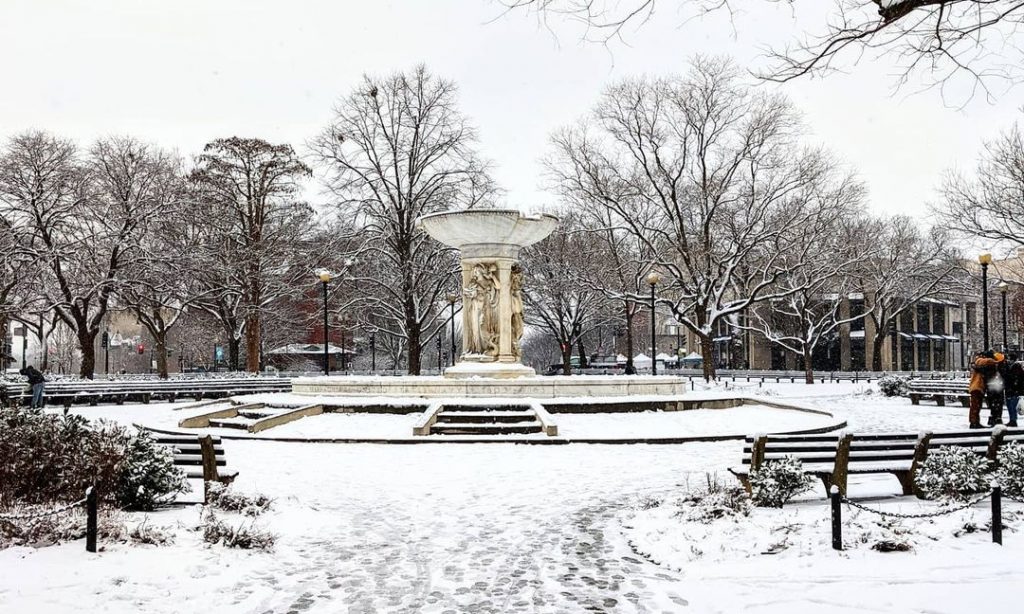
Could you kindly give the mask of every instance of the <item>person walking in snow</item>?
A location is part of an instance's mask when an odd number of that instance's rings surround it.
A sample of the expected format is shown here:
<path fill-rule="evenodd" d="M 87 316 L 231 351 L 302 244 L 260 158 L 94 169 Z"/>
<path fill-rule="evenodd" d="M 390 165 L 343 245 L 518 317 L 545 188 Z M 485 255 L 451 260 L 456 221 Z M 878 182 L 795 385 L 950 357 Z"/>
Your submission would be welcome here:
<path fill-rule="evenodd" d="M 42 373 L 30 365 L 18 371 L 20 374 L 27 377 L 32 393 L 31 408 L 43 408 L 45 387 L 46 380 Z"/>
<path fill-rule="evenodd" d="M 976 353 L 971 369 L 971 377 L 969 385 L 970 398 L 969 419 L 969 428 L 983 428 L 980 422 L 980 414 L 982 403 L 985 397 L 989 382 L 995 374 L 997 364 L 991 351 Z"/>
<path fill-rule="evenodd" d="M 1005 392 L 1005 401 L 1008 419 L 1007 425 L 1011 427 L 1017 427 L 1018 407 L 1020 398 L 1024 393 L 1024 365 L 1018 360 L 1018 356 L 1011 353 L 1008 357 L 1004 378 Z"/>

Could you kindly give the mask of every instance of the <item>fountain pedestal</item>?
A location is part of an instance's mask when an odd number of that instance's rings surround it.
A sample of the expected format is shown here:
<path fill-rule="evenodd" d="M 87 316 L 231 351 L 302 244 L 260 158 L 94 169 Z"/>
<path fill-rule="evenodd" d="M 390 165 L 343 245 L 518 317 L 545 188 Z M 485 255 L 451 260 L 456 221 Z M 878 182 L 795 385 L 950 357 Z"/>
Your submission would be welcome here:
<path fill-rule="evenodd" d="M 457 363 L 445 371 L 445 376 L 451 378 L 469 378 L 476 377 L 504 379 L 536 375 L 533 369 L 521 364 L 519 343 L 523 330 L 522 274 L 518 267 L 518 259 L 521 249 L 545 238 L 557 227 L 558 219 L 550 215 L 527 216 L 515 210 L 495 210 L 491 209 L 446 212 L 422 216 L 417 224 L 434 239 L 460 250 L 462 270 L 462 318 L 463 344 L 462 353 Z"/>

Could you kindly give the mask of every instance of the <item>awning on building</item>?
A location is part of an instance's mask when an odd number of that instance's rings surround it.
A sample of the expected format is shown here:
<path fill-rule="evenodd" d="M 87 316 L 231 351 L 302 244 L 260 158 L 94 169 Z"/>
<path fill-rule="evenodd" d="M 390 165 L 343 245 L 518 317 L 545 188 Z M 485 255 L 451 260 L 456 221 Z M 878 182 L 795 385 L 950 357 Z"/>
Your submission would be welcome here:
<path fill-rule="evenodd" d="M 912 339 L 913 337 L 910 333 L 900 332 L 898 333 L 900 337 L 908 339 Z"/>

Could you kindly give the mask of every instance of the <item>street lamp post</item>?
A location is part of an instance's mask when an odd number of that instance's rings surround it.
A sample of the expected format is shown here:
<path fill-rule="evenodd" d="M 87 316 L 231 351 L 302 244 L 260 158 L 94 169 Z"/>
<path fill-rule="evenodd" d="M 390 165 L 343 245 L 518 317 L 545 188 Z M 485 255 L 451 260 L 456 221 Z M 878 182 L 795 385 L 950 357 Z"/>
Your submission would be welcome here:
<path fill-rule="evenodd" d="M 646 280 L 651 289 L 651 345 L 652 375 L 657 375 L 656 346 L 656 286 L 659 282 L 661 278 L 660 274 L 655 271 L 651 271 L 647 276 Z"/>
<path fill-rule="evenodd" d="M 329 376 L 329 334 L 328 311 L 328 285 L 331 280 L 331 275 L 327 270 L 322 270 L 317 274 L 322 285 L 323 309 L 323 350 L 324 374 Z"/>
<path fill-rule="evenodd" d="M 374 372 L 376 371 L 376 363 L 375 340 L 375 331 L 371 333 L 370 341 L 371 351 L 371 371 Z"/>
<path fill-rule="evenodd" d="M 437 363 L 439 373 L 442 369 L 442 341 L 440 333 L 436 338 L 437 352 Z"/>
<path fill-rule="evenodd" d="M 459 296 L 454 292 L 449 292 L 446 297 L 450 307 L 450 332 L 451 354 L 451 362 L 453 366 L 455 364 L 456 356 L 455 329 L 454 325 L 455 309 L 455 304 Z"/>
<path fill-rule="evenodd" d="M 1008 340 L 1007 319 L 1008 315 L 1007 296 L 1008 285 L 1004 280 L 999 282 L 998 286 L 1001 296 L 1002 320 L 1002 351 L 1005 353 L 1008 347 Z"/>
<path fill-rule="evenodd" d="M 988 294 L 987 285 L 987 270 L 992 261 L 992 257 L 989 252 L 985 252 L 979 255 L 979 262 L 982 268 L 982 288 L 983 318 L 983 349 L 987 351 L 990 347 L 989 322 Z"/>

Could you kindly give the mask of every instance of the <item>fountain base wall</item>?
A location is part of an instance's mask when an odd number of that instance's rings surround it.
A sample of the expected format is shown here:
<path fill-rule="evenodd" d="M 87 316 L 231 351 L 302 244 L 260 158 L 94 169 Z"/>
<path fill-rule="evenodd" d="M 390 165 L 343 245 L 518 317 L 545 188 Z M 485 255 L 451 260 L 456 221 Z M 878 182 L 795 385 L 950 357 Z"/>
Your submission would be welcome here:
<path fill-rule="evenodd" d="M 673 376 L 530 376 L 505 379 L 494 377 L 454 377 L 447 374 L 443 377 L 433 376 L 378 376 L 370 377 L 348 376 L 330 376 L 293 379 L 293 393 L 300 395 L 317 395 L 442 398 L 480 397 L 503 398 L 509 397 L 522 398 L 640 397 L 648 396 L 681 395 L 687 391 L 686 380 Z"/>

